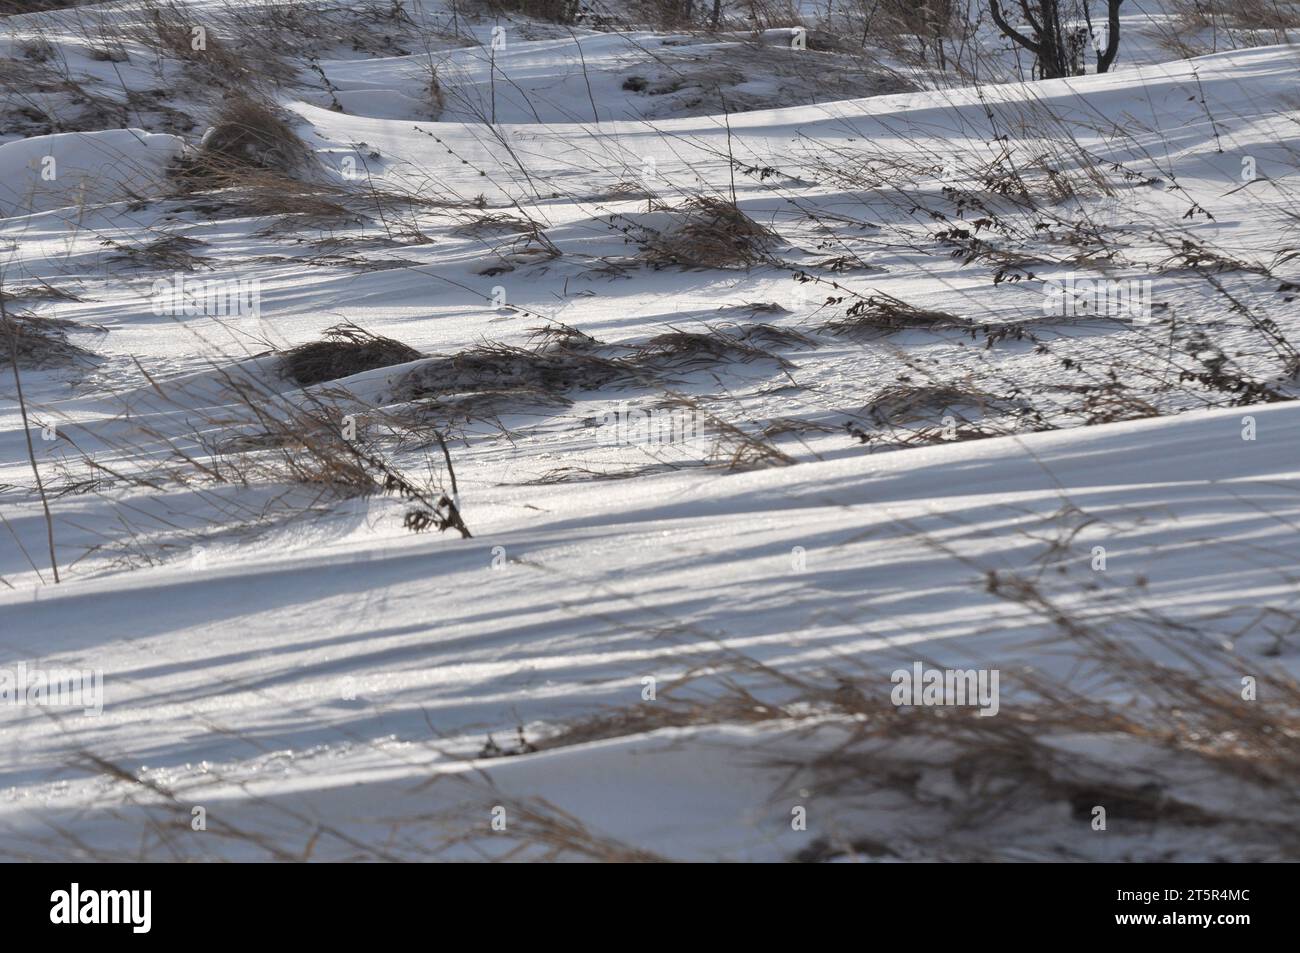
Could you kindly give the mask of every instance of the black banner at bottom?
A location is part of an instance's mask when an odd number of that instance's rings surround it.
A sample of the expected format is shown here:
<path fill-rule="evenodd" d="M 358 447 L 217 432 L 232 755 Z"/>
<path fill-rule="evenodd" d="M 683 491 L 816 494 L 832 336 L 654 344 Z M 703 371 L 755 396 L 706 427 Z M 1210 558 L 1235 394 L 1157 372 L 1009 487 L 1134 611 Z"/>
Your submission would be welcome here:
<path fill-rule="evenodd" d="M 1196 936 L 1229 942 L 1253 931 L 1284 928 L 1291 917 L 1282 908 L 1294 870 L 1287 865 L 888 865 L 813 874 L 730 867 L 720 888 L 714 870 L 694 884 L 689 870 L 674 872 L 671 880 L 657 885 L 655 871 L 603 872 L 597 882 L 579 865 L 534 882 L 530 872 L 461 864 L 453 869 L 332 865 L 57 865 L 9 866 L 6 872 L 6 924 L 13 939 L 33 934 L 84 940 L 92 937 L 130 942 L 201 937 L 212 929 L 247 929 L 263 941 L 373 939 L 376 930 L 425 930 L 442 923 L 488 926 L 496 939 L 502 927 L 527 931 L 531 939 L 552 923 L 567 936 L 603 936 L 610 916 L 662 930 L 685 915 L 712 910 L 727 933 L 746 931 L 746 911 L 753 913 L 752 927 L 768 930 L 772 919 L 807 914 L 830 921 L 849 917 L 873 937 L 905 940 L 919 929 L 933 942 L 936 930 L 973 926 L 1037 936 L 1046 922 L 1063 937 L 1140 933 L 1147 938 L 1163 934 L 1180 943 Z M 748 890 L 765 901 L 756 907 L 742 901 Z"/>

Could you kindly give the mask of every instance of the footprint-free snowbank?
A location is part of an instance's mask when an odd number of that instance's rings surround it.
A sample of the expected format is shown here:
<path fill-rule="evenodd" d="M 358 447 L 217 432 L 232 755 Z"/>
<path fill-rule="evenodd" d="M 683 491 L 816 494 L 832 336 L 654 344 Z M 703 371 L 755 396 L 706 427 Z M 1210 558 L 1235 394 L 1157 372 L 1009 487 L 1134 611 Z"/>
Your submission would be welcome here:
<path fill-rule="evenodd" d="M 120 129 L 95 132 L 73 132 L 34 137 L 0 145 L 0 217 L 10 217 L 31 212 L 41 212 L 87 204 L 102 204 L 157 193 L 162 185 L 166 166 L 182 152 L 182 139 L 171 135 L 146 133 L 137 129 Z"/>
<path fill-rule="evenodd" d="M 79 842 L 112 857 L 138 847 L 147 809 L 123 807 L 124 791 L 76 773 L 80 751 L 147 769 L 186 804 L 202 803 L 226 824 L 322 859 L 355 858 L 357 843 L 377 844 L 369 858 L 430 859 L 446 833 L 425 819 L 434 815 L 490 832 L 486 819 L 502 798 L 538 796 L 625 844 L 675 858 L 786 859 L 834 830 L 862 830 L 886 841 L 905 828 L 897 812 L 865 816 L 852 800 L 818 793 L 806 836 L 790 827 L 792 802 L 775 796 L 791 760 L 816 750 L 807 735 L 785 737 L 786 726 L 705 724 L 658 733 L 641 733 L 633 720 L 623 736 L 515 757 L 466 762 L 487 738 L 512 739 L 514 726 L 561 725 L 592 712 L 636 710 L 647 674 L 666 684 L 726 647 L 777 671 L 801 677 L 831 664 L 883 707 L 890 705 L 891 670 L 912 657 L 962 668 L 976 665 L 1070 678 L 1077 665 L 1041 618 L 989 593 L 983 568 L 1039 574 L 1060 605 L 1126 634 L 1115 597 L 1179 623 L 1189 653 L 1228 633 L 1261 671 L 1297 663 L 1252 622 L 1264 606 L 1292 604 L 1295 524 L 1300 518 L 1300 401 L 1249 407 L 1255 440 L 1244 440 L 1241 407 L 769 469 L 700 482 L 691 472 L 557 488 L 528 517 L 491 517 L 489 499 L 474 498 L 477 538 L 362 537 L 330 549 L 303 547 L 295 556 L 213 546 L 202 569 L 169 568 L 0 593 L 0 670 L 26 664 L 104 672 L 103 715 L 51 718 L 19 705 L 0 712 L 0 738 L 24 752 L 0 767 L 0 857 L 67 855 L 68 845 L 41 843 L 48 829 L 77 829 Z M 1089 825 L 1062 823 L 1058 800 L 996 834 L 1006 856 L 1105 856 Z M 193 860 L 266 857 L 257 842 L 202 837 L 165 844 Z M 1182 860 L 1222 854 L 1224 832 L 1195 827 L 1160 843 Z M 1000 704 L 1010 714 L 1035 700 L 1008 687 Z M 522 512 L 506 494 L 537 491 L 500 487 L 500 514 Z M 1094 544 L 1108 551 L 1105 572 L 1092 569 Z M 492 568 L 497 545 L 517 561 Z M 940 822 L 911 814 L 913 831 Z M 791 571 L 795 547 L 804 550 L 804 568 Z M 491 790 L 467 781 L 490 776 Z"/>

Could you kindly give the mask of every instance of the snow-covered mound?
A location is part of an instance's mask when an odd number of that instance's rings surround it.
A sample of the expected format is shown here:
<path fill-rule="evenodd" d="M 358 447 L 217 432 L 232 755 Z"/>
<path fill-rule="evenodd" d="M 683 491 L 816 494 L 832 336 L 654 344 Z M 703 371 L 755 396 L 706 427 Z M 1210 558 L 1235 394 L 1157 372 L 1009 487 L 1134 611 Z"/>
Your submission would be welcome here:
<path fill-rule="evenodd" d="M 74 132 L 46 135 L 0 144 L 0 217 L 59 209 L 78 208 L 155 196 L 164 188 L 166 167 L 182 153 L 183 141 L 172 135 L 146 133 L 137 129 Z"/>
<path fill-rule="evenodd" d="M 1126 598 L 1140 576 L 1138 606 L 1176 620 L 1214 619 L 1258 658 L 1268 642 L 1248 625 L 1257 608 L 1292 598 L 1290 528 L 1300 517 L 1300 404 L 1256 409 L 1257 442 L 1241 442 L 1242 413 L 1226 411 L 936 447 L 874 458 L 810 464 L 706 481 L 682 473 L 617 484 L 603 494 L 571 487 L 545 497 L 546 512 L 522 525 L 509 516 L 536 497 L 532 490 L 501 493 L 482 537 L 462 544 L 364 533 L 299 549 L 296 556 L 215 547 L 196 565 L 0 595 L 11 652 L 23 633 L 38 633 L 45 668 L 104 668 L 104 714 L 6 712 L 6 729 L 24 751 L 3 778 L 12 798 L 2 808 L 10 851 L 36 850 L 50 825 L 75 826 L 84 843 L 109 852 L 154 818 L 163 832 L 176 821 L 165 807 L 139 808 L 88 822 L 83 805 L 130 791 L 97 778 L 53 781 L 88 748 L 109 762 L 137 758 L 147 778 L 231 828 L 267 833 L 280 848 L 354 857 L 357 848 L 336 830 L 403 859 L 433 856 L 448 831 L 424 818 L 487 828 L 493 806 L 539 796 L 629 846 L 669 856 L 781 859 L 810 845 L 789 823 L 791 805 L 807 804 L 817 835 L 846 829 L 887 841 L 898 818 L 876 815 L 887 804 L 816 786 L 809 796 L 785 785 L 785 762 L 841 740 L 809 738 L 781 719 L 734 727 L 667 727 L 587 742 L 503 762 L 459 760 L 479 752 L 488 731 L 507 750 L 555 718 L 668 703 L 643 699 L 646 677 L 663 686 L 738 652 L 792 678 L 832 665 L 856 673 L 865 691 L 887 710 L 891 672 L 918 655 L 958 668 L 1044 666 L 1066 678 L 1078 661 L 1041 641 L 1051 626 L 986 590 L 981 571 L 1045 564 L 1101 589 L 1066 596 L 1071 611 L 1126 632 L 1104 603 Z M 1063 826 L 1052 803 L 1001 829 L 1017 850 L 1108 856 L 1087 825 Z M 266 856 L 263 845 L 190 838 L 156 847 L 190 856 Z M 1185 859 L 1207 858 L 1226 846 L 1198 831 L 1183 844 L 1172 830 L 1163 845 Z M 1079 555 L 1052 562 L 1051 540 L 1066 533 Z M 903 856 L 944 856 L 944 850 L 891 842 Z M 1003 690 L 1003 714 L 1029 702 L 1029 692 Z M 1109 551 L 1104 573 L 1089 568 L 1094 544 Z M 953 857 L 976 848 L 967 835 L 950 844 Z M 488 770 L 496 790 L 471 784 L 476 770 Z M 1183 644 L 1214 649 L 1207 630 Z"/>

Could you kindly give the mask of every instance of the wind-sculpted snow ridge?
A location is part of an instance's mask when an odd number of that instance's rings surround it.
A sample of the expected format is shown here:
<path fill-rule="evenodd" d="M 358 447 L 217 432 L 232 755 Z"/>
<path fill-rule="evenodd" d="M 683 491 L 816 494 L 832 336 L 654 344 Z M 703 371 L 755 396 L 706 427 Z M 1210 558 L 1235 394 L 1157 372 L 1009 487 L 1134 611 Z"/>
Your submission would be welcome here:
<path fill-rule="evenodd" d="M 75 711 L 53 720 L 12 713 L 7 731 L 22 731 L 24 758 L 6 769 L 6 850 L 17 855 L 54 849 L 48 825 L 75 827 L 84 850 L 111 852 L 145 825 L 157 825 L 157 855 L 267 857 L 260 838 L 291 854 L 314 844 L 319 857 L 358 856 L 352 839 L 316 833 L 333 827 L 364 844 L 391 844 L 403 859 L 457 854 L 445 841 L 460 822 L 540 797 L 626 847 L 669 856 L 780 859 L 811 846 L 788 822 L 793 806 L 807 805 L 814 831 L 851 831 L 902 856 L 1050 855 L 1059 849 L 1096 860 L 1151 847 L 1144 816 L 1102 846 L 1086 822 L 1068 825 L 1069 791 L 1097 781 L 1077 761 L 1032 816 L 997 820 L 990 844 L 968 833 L 930 845 L 897 839 L 898 826 L 941 821 L 894 789 L 888 772 L 865 769 L 862 785 L 839 790 L 833 760 L 820 778 L 812 754 L 833 749 L 863 724 L 810 698 L 770 712 L 738 714 L 731 690 L 777 701 L 792 690 L 765 670 L 817 684 L 824 670 L 846 675 L 892 732 L 925 715 L 890 711 L 891 673 L 919 658 L 1002 671 L 999 723 L 1043 707 L 1024 668 L 1075 686 L 1077 660 L 1049 618 L 988 590 L 984 573 L 1024 574 L 1085 624 L 1149 641 L 1141 648 L 1169 664 L 1177 651 L 1194 652 L 1206 665 L 1226 662 L 1225 637 L 1254 665 L 1291 660 L 1286 637 L 1257 609 L 1291 599 L 1300 415 L 1290 403 L 1258 411 L 1255 423 L 1267 438 L 1241 457 L 1217 450 L 1239 440 L 1239 413 L 1224 411 L 916 450 L 872 459 L 813 463 L 701 483 L 688 472 L 619 483 L 597 498 L 589 487 L 552 487 L 545 516 L 511 529 L 513 513 L 533 492 L 502 492 L 475 541 L 358 538 L 300 547 L 297 555 L 212 552 L 206 570 L 162 569 L 3 596 L 7 633 L 40 632 L 46 666 L 104 668 L 105 709 L 86 736 Z M 1225 808 L 1178 754 L 1149 750 L 1156 742 L 1081 726 L 1049 741 L 1107 766 L 1114 797 L 1143 787 L 1150 758 L 1169 761 L 1159 796 L 1213 813 Z M 1222 845 L 1198 826 L 1163 826 L 1159 847 L 1187 860 L 1212 856 L 1240 832 L 1224 821 Z M 258 834 L 243 844 L 168 836 L 196 804 L 231 828 Z M 142 780 L 52 782 L 88 752 L 118 766 L 129 751 Z M 961 783 L 921 760 L 925 786 L 960 797 Z M 86 804 L 139 803 L 100 820 L 72 819 Z M 728 717 L 680 718 L 677 694 Z M 473 761 L 517 748 L 516 723 L 535 755 Z M 1179 636 L 1172 646 L 1141 626 L 1148 615 Z M 1286 811 L 1251 791 L 1259 821 Z M 558 725 L 595 715 L 598 723 L 552 739 Z M 1107 548 L 1106 574 L 1089 569 L 1094 545 Z M 785 775 L 794 757 L 810 764 L 793 788 Z M 915 740 L 902 737 L 888 761 L 903 761 Z M 658 701 L 643 701 L 646 676 L 659 682 Z M 473 768 L 486 769 L 497 789 L 478 784 Z M 1282 847 L 1258 843 L 1252 855 L 1269 857 Z M 724 688 L 709 672 L 731 672 Z"/>
<path fill-rule="evenodd" d="M 1300 339 L 1294 48 L 1281 44 L 1165 61 L 1175 7 L 1123 21 L 1130 56 L 1108 74 L 975 85 L 962 63 L 935 64 L 841 22 L 677 24 L 584 13 L 574 24 L 527 19 L 513 5 L 232 3 L 108 4 L 0 20 L 0 381 L 0 831 L 5 859 L 308 860 L 1280 860 L 1300 856 L 1295 528 L 1300 519 Z M 1015 54 L 986 36 L 988 75 L 1011 80 Z"/>

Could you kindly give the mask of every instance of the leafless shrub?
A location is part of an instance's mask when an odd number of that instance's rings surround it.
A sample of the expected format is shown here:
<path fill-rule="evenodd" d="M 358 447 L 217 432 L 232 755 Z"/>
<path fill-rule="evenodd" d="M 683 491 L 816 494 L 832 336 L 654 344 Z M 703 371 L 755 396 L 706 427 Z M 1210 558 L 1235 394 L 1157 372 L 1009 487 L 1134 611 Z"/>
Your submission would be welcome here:
<path fill-rule="evenodd" d="M 446 97 L 440 75 L 439 65 L 433 61 L 431 53 L 424 67 L 426 77 L 424 88 L 430 104 L 431 118 L 436 119 L 440 117 L 446 108 Z"/>

